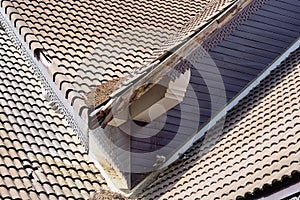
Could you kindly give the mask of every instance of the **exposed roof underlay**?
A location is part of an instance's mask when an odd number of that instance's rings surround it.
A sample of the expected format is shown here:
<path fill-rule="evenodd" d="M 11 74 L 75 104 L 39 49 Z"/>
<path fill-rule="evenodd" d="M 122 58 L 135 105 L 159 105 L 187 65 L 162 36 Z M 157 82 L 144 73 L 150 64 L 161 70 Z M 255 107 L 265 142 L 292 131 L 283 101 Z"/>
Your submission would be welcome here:
<path fill-rule="evenodd" d="M 299 6 L 299 2 L 289 3 L 282 1 L 271 1 L 256 1 L 243 11 L 227 24 L 214 33 L 212 37 L 205 41 L 203 45 L 218 68 L 223 79 L 228 103 L 258 76 L 299 37 L 300 32 L 299 13 L 297 9 Z M 202 66 L 209 65 L 208 60 L 197 57 L 197 52 L 191 56 L 198 58 L 199 68 L 195 65 L 193 66 L 191 84 L 199 95 L 199 106 L 201 110 L 199 123 L 199 117 L 195 115 L 195 107 L 190 108 L 184 105 L 190 105 L 190 96 L 188 96 L 181 105 L 168 114 L 167 121 L 167 126 L 155 137 L 144 139 L 132 137 L 131 149 L 133 153 L 140 152 L 156 151 L 158 155 L 165 155 L 168 161 L 168 152 L 161 150 L 164 146 L 175 149 L 182 144 L 183 138 L 189 133 L 194 134 L 193 130 L 187 129 L 192 127 L 192 122 L 202 125 L 209 121 L 213 114 L 208 112 L 218 112 L 222 104 L 219 105 L 214 108 L 209 106 L 215 103 L 213 100 L 219 100 L 219 96 L 220 92 L 216 89 L 211 93 L 204 91 L 208 87 L 197 73 L 200 71 L 201 75 L 206 74 L 213 82 L 216 76 L 208 70 L 210 69 Z M 142 158 L 132 156 L 131 161 L 133 166 L 144 167 L 151 165 L 151 161 L 155 164 L 155 158 L 150 158 L 145 161 L 145 156 Z M 174 157 L 178 157 L 177 153 L 181 155 L 185 151 L 172 151 L 172 153 L 176 152 Z M 183 136 L 176 143 L 177 135 Z M 149 130 L 156 127 L 148 125 Z M 186 143 L 192 145 L 193 139 Z M 185 129 L 177 129 L 179 125 Z M 171 141 L 174 142 L 174 146 L 170 145 Z M 206 111 L 209 107 L 213 110 Z M 172 138 L 174 132 L 176 132 L 174 137 Z M 137 134 L 140 130 L 136 129 Z"/>

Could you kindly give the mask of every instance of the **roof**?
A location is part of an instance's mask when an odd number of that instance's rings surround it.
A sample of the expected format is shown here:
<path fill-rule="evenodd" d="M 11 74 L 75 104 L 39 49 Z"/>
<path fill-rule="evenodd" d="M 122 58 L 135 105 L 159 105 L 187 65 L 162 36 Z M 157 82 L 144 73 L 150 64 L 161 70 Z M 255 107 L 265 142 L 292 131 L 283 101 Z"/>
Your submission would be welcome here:
<path fill-rule="evenodd" d="M 150 57 L 154 49 L 158 48 L 167 38 L 178 30 L 193 16 L 206 6 L 208 0 L 186 1 L 180 1 L 176 0 L 168 1 L 159 0 L 147 2 L 145 1 L 134 1 L 130 0 L 124 1 L 89 1 L 85 0 L 75 1 L 61 1 L 57 2 L 51 1 L 28 0 L 24 1 L 15 0 L 11 1 L 3 0 L 6 4 L 2 7 L 9 7 L 17 17 L 12 18 L 13 23 L 18 25 L 14 20 L 25 22 L 17 28 L 20 30 L 30 30 L 30 38 L 25 34 L 21 34 L 24 38 L 28 39 L 28 43 L 39 41 L 40 45 L 44 48 L 57 66 L 51 68 L 50 73 L 53 79 L 63 93 L 72 105 L 77 104 L 81 106 L 75 106 L 76 111 L 85 118 L 88 110 L 87 106 L 84 106 L 84 95 L 94 87 L 108 80 L 118 77 L 128 76 L 136 69 L 140 68 L 146 58 Z M 215 9 L 221 8 L 226 1 L 221 1 Z"/>
<path fill-rule="evenodd" d="M 281 181 L 287 176 L 291 176 L 300 170 L 299 160 L 300 122 L 299 97 L 300 75 L 300 47 L 284 61 L 265 79 L 231 110 L 226 116 L 225 123 L 223 129 L 222 123 L 217 123 L 211 130 L 207 132 L 203 139 L 195 143 L 182 158 L 175 163 L 156 177 L 151 185 L 145 189 L 141 199 L 235 199 L 246 195 L 252 199 L 251 195 L 258 190 L 263 190 L 266 185 L 271 185 L 277 181 Z"/>
<path fill-rule="evenodd" d="M 99 84 L 120 76 L 126 76 L 142 66 L 144 60 L 152 54 L 154 49 L 158 48 L 167 38 L 181 28 L 190 18 L 206 8 L 209 1 L 200 0 L 196 1 L 152 1 L 147 3 L 139 1 L 76 1 L 72 2 L 68 1 L 55 2 L 51 1 L 15 1 L 1 0 L 1 6 L 13 25 L 32 51 L 36 54 L 44 48 L 54 64 L 49 67 L 42 61 L 53 80 L 75 110 L 83 119 L 87 119 L 89 110 L 85 103 L 85 94 Z M 212 8 L 210 13 L 203 19 L 204 21 L 221 10 L 228 1 L 218 1 Z M 88 135 L 82 133 L 83 143 L 88 143 Z"/>
<path fill-rule="evenodd" d="M 0 199 L 88 199 L 95 191 L 99 190 L 108 189 L 104 179 L 89 157 L 75 134 L 61 114 L 55 113 L 45 99 L 41 95 L 41 87 L 38 78 L 35 76 L 25 60 L 2 27 L 0 25 L 0 88 L 1 92 L 0 97 L 0 141 Z"/>
<path fill-rule="evenodd" d="M 94 86 L 111 80 L 119 76 L 126 76 L 143 66 L 142 64 L 167 37 L 178 29 L 192 16 L 207 5 L 207 1 L 150 1 L 146 3 L 142 1 L 61 1 L 57 2 L 36 0 L 32 1 L 0 0 L 3 9 L 21 36 L 36 55 L 44 48 L 55 64 L 48 68 L 47 63 L 43 63 L 59 88 L 73 106 L 76 112 L 85 119 L 89 109 L 84 104 L 84 95 Z M 294 150 L 298 141 L 297 132 L 299 117 L 296 109 L 299 64 L 298 53 L 294 53 L 285 63 L 262 83 L 226 117 L 226 125 L 224 130 L 217 126 L 210 131 L 172 166 L 157 177 L 151 186 L 146 189 L 142 197 L 146 199 L 167 198 L 208 198 L 235 198 L 275 180 L 279 180 L 285 175 L 289 175 L 298 170 L 298 151 Z M 2 170 L 5 172 L 0 186 L 6 196 L 21 195 L 39 195 L 39 198 L 77 196 L 88 198 L 92 191 L 108 187 L 99 172 L 89 160 L 85 151 L 71 129 L 61 115 L 54 113 L 44 99 L 35 91 L 41 89 L 37 80 L 26 65 L 21 67 L 20 60 L 14 56 L 21 54 L 15 49 L 13 56 L 6 48 L 13 49 L 13 45 L 5 46 L 6 40 L 1 47 L 4 53 L 4 64 L 9 63 L 0 74 L 7 78 L 0 85 L 7 90 L 1 99 L 4 103 L 1 119 L 3 118 L 5 127 L 1 129 L 4 143 L 0 148 L 4 151 Z M 255 2 L 227 25 L 219 24 L 216 36 L 204 43 L 204 47 L 213 55 L 225 76 L 228 84 L 228 102 L 233 97 L 279 55 L 299 36 L 299 1 L 287 2 L 281 0 L 241 1 L 242 2 Z M 188 121 L 196 120 L 201 127 L 211 116 L 210 110 L 205 106 L 211 102 L 199 100 L 203 116 L 199 118 L 190 105 L 189 110 L 177 108 L 168 113 L 168 122 L 159 136 L 140 139 L 125 135 L 113 129 L 110 139 L 114 137 L 130 145 L 121 146 L 137 153 L 160 148 L 170 141 L 175 134 L 174 129 L 178 128 L 179 120 Z M 157 157 L 153 156 L 140 166 L 141 160 L 145 160 L 144 154 L 138 157 L 130 157 L 132 164 L 141 167 L 152 167 Z M 242 70 L 234 74 L 247 76 L 241 86 L 239 81 L 231 85 L 232 76 L 227 68 Z M 194 79 L 193 84 L 200 94 L 208 95 L 204 83 Z M 183 135 L 187 139 L 193 131 L 188 122 L 181 131 L 189 134 Z M 117 158 L 116 165 L 128 164 L 120 154 L 112 152 Z M 19 189 L 14 182 L 21 182 L 33 184 Z M 226 1 L 220 1 L 214 9 L 219 12 Z M 19 162 L 21 176 L 12 174 Z M 185 119 L 178 117 L 178 110 L 184 112 Z M 159 26 L 148 19 L 157 18 Z M 183 145 L 181 137 L 174 146 Z M 256 72 L 249 70 L 248 66 L 254 66 Z M 25 155 L 27 159 L 22 163 L 20 157 Z M 19 78 L 17 68 L 24 77 Z M 11 158 L 14 151 L 18 154 Z M 41 185 L 39 180 L 45 180 Z M 70 174 L 64 173 L 68 169 Z M 167 151 L 173 152 L 174 148 Z M 30 178 L 25 178 L 24 173 Z"/>

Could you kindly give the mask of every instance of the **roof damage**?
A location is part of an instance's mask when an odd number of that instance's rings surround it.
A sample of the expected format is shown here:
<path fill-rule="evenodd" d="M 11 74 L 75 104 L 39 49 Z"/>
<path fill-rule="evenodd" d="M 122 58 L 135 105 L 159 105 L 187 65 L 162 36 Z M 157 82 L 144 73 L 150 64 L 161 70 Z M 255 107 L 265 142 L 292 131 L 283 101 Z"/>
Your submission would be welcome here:
<path fill-rule="evenodd" d="M 190 0 L 186 1 L 172 0 L 136 1 L 80 0 L 76 1 L 0 0 L 0 91 L 0 198 L 25 199 L 100 199 L 111 198 L 126 199 L 130 196 L 142 199 L 252 199 L 265 197 L 300 180 L 299 155 L 299 86 L 300 0 Z"/>

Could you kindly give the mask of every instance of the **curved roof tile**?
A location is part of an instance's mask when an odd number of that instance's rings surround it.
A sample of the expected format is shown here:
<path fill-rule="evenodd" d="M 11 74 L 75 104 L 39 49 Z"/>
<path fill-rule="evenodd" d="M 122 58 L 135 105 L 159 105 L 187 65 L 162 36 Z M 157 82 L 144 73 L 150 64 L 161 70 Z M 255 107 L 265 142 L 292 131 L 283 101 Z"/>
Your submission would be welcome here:
<path fill-rule="evenodd" d="M 54 113 L 51 109 L 46 100 L 41 97 L 40 93 L 41 88 L 39 82 L 21 55 L 10 40 L 4 30 L 0 26 L 0 57 L 1 63 L 0 74 L 5 76 L 1 76 L 0 85 L 1 90 L 0 99 L 1 103 L 0 106 L 0 172 L 0 198 L 24 199 L 33 198 L 37 199 L 60 198 L 66 199 L 68 197 L 79 199 L 89 199 L 95 190 L 103 189 L 107 189 L 106 182 L 88 158 L 87 153 L 81 145 L 75 134 L 61 115 Z M 66 184 L 69 180 L 75 184 Z M 18 60 L 18 62 L 8 62 L 12 60 Z M 23 71 L 23 75 L 17 73 Z"/>

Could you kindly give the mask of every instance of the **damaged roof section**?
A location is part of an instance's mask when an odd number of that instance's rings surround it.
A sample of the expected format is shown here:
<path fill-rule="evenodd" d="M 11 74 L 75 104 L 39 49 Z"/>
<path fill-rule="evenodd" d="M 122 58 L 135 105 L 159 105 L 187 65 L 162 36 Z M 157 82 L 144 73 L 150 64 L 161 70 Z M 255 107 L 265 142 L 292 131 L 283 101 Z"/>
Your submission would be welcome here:
<path fill-rule="evenodd" d="M 201 45 L 202 41 L 195 41 L 189 44 L 189 48 L 185 48 L 184 51 L 179 52 L 177 51 L 189 41 L 194 39 L 193 37 L 206 27 L 212 21 L 219 17 L 223 14 L 229 16 L 233 12 L 237 12 L 236 10 L 242 9 L 242 5 L 239 9 L 234 1 L 222 1 L 214 0 L 209 2 L 206 6 L 199 10 L 197 14 L 193 17 L 173 35 L 171 34 L 167 41 L 166 41 L 158 48 L 154 50 L 152 56 L 146 59 L 141 68 L 134 71 L 130 76 L 125 78 L 125 81 L 120 82 L 119 88 L 110 95 L 109 94 L 110 101 L 108 101 L 104 107 L 101 104 L 96 107 L 89 119 L 90 128 L 94 129 L 99 121 L 102 121 L 101 127 L 105 127 L 107 124 L 102 123 L 104 122 L 108 123 L 111 119 L 105 117 L 106 114 L 111 112 L 112 107 L 119 107 L 114 110 L 122 111 L 124 109 L 117 104 L 128 106 L 133 100 L 137 100 L 135 93 L 139 93 L 139 97 L 148 92 L 155 85 L 160 84 L 159 82 L 167 77 L 169 79 L 173 82 L 180 77 L 180 74 L 184 74 L 189 69 L 189 65 L 179 64 L 180 61 L 185 60 L 190 53 Z M 101 117 L 107 118 L 102 120 Z M 187 90 L 185 88 L 180 90 Z M 178 101 L 179 104 L 182 101 Z M 165 112 L 169 110 L 167 108 Z"/>
<path fill-rule="evenodd" d="M 143 61 L 152 54 L 154 49 L 158 48 L 167 38 L 178 30 L 193 16 L 206 6 L 209 1 L 183 1 L 173 0 L 168 2 L 159 0 L 149 2 L 133 1 L 88 1 L 84 0 L 76 1 L 61 1 L 57 2 L 47 1 L 26 1 L 12 0 L 12 4 L 39 41 L 55 64 L 50 70 L 50 74 L 57 85 L 78 113 L 85 119 L 89 108 L 84 104 L 85 94 L 89 92 L 92 88 L 114 78 L 127 76 L 137 69 L 143 66 Z M 221 7 L 224 2 L 217 5 Z"/>
<path fill-rule="evenodd" d="M 104 82 L 100 85 L 94 88 L 89 92 L 86 94 L 87 98 L 86 98 L 85 102 L 87 106 L 93 108 L 104 104 L 110 99 L 109 97 L 118 87 L 121 83 L 122 79 L 118 78 L 114 78 L 116 79 L 109 80 L 106 82 Z"/>
<path fill-rule="evenodd" d="M 124 1 L 115 6 L 115 2 L 105 1 L 97 1 L 91 4 L 92 13 L 89 13 L 86 1 L 79 1 L 73 4 L 68 2 L 62 3 L 52 3 L 28 1 L 19 1 L 15 0 L 10 3 L 21 15 L 17 17 L 23 19 L 23 26 L 29 27 L 39 41 L 54 62 L 49 69 L 49 72 L 60 89 L 79 115 L 86 119 L 88 114 L 88 106 L 84 103 L 90 101 L 86 95 L 92 93 L 94 87 L 105 83 L 106 81 L 128 76 L 138 69 L 143 67 L 146 58 L 150 58 L 151 55 L 158 55 L 157 52 L 153 54 L 154 50 L 161 46 L 166 39 L 171 35 L 176 33 L 189 19 L 201 10 L 207 9 L 208 1 L 196 1 L 152 2 L 147 4 L 140 2 Z M 205 17 L 210 17 L 209 15 L 221 10 L 226 1 L 218 1 Z M 107 11 L 114 7 L 113 14 L 107 15 Z M 61 17 L 61 13 L 63 13 L 67 17 Z M 155 18 L 155 22 L 149 19 Z M 87 15 L 80 15 L 84 13 Z"/>

